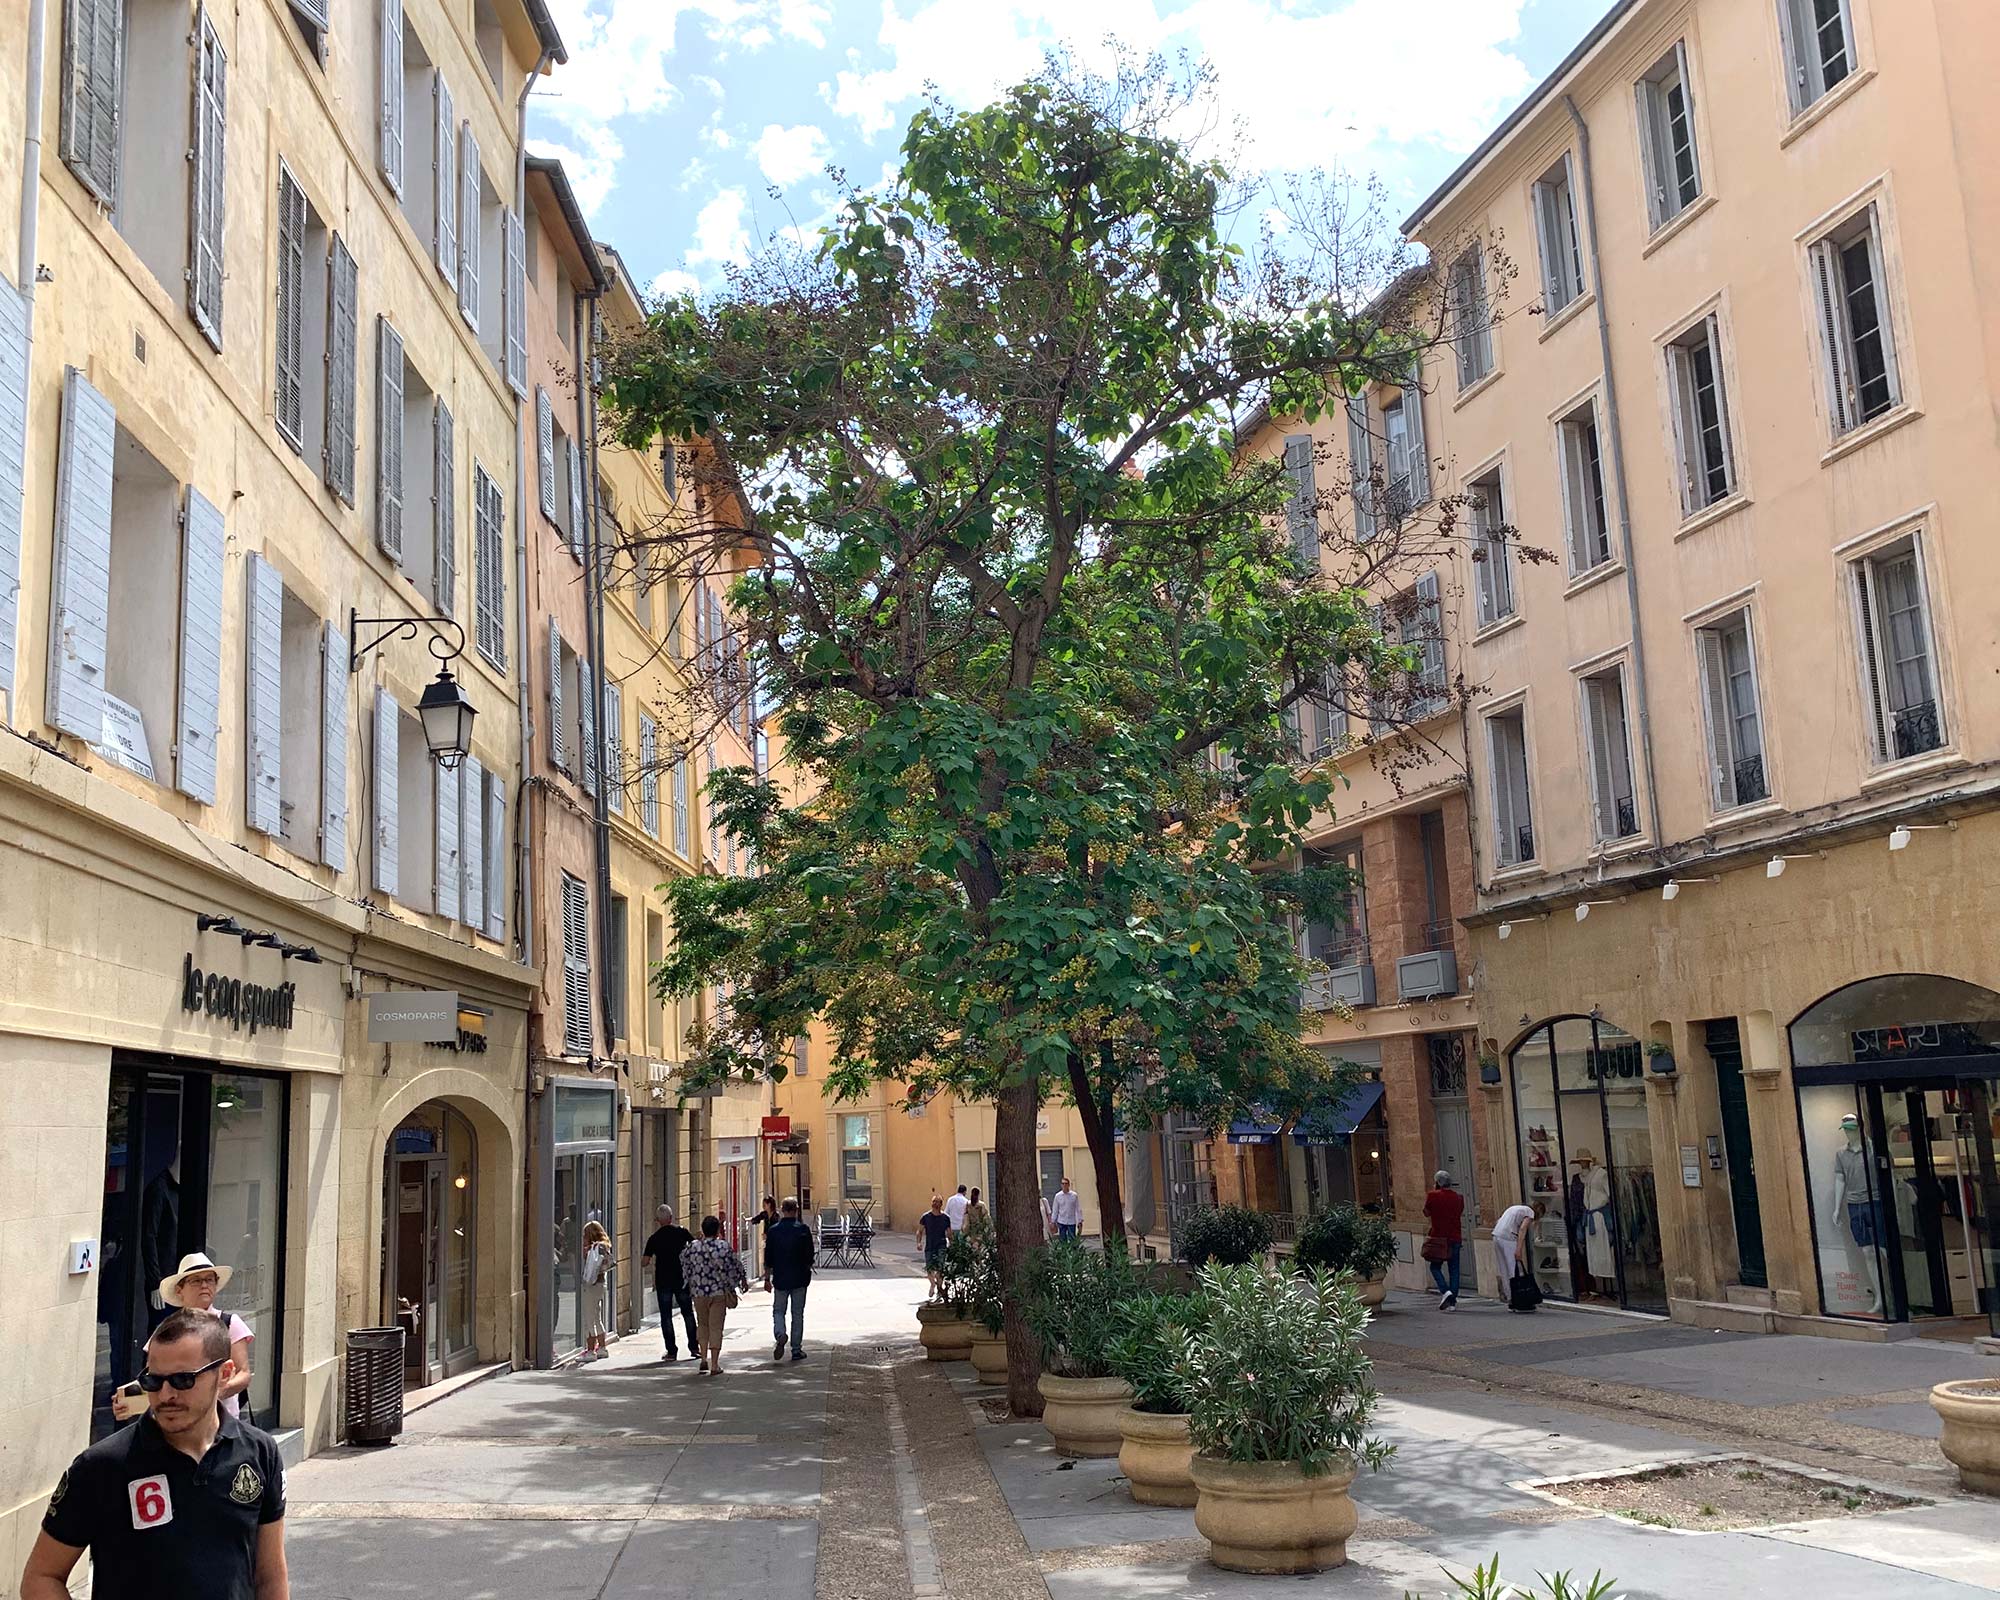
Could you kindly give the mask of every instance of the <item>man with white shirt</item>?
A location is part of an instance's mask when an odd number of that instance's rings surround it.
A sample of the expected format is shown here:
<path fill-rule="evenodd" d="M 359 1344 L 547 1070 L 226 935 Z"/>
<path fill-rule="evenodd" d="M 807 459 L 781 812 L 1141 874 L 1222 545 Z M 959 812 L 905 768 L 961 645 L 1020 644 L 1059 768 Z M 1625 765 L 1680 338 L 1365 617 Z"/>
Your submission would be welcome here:
<path fill-rule="evenodd" d="M 969 1203 L 966 1185 L 960 1184 L 955 1193 L 946 1200 L 944 1208 L 950 1223 L 950 1232 L 956 1234 L 962 1231 Z"/>
<path fill-rule="evenodd" d="M 1080 1194 L 1076 1193 L 1069 1178 L 1064 1177 L 1051 1202 L 1051 1213 L 1059 1239 L 1079 1240 L 1082 1220 L 1082 1202 Z"/>

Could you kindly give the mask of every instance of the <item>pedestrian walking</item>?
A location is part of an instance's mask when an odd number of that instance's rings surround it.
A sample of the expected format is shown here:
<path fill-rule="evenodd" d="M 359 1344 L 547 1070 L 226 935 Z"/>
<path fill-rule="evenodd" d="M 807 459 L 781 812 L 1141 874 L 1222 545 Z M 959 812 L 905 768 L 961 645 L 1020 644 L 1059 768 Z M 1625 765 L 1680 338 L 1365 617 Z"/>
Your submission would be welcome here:
<path fill-rule="evenodd" d="M 149 1404 L 145 1415 L 79 1454 L 57 1483 L 21 1576 L 20 1600 L 68 1600 L 68 1579 L 83 1551 L 90 1550 L 95 1600 L 289 1600 L 283 1529 L 285 1509 L 283 1466 L 276 1441 L 221 1408 L 222 1388 L 234 1374 L 229 1329 L 211 1310 L 182 1307 L 168 1314 L 147 1342 L 138 1383 Z"/>
<path fill-rule="evenodd" d="M 945 1211 L 950 1223 L 951 1231 L 955 1234 L 963 1230 L 969 1205 L 967 1186 L 961 1183 L 953 1195 L 949 1196 L 945 1202 Z"/>
<path fill-rule="evenodd" d="M 234 1372 L 220 1386 L 220 1405 L 231 1416 L 254 1421 L 243 1413 L 244 1395 L 252 1381 L 251 1346 L 255 1336 L 251 1327 L 239 1314 L 215 1306 L 216 1297 L 233 1276 L 233 1268 L 215 1263 L 203 1252 L 184 1254 L 173 1273 L 159 1282 L 156 1293 L 163 1304 L 172 1308 L 184 1308 L 209 1314 L 220 1320 L 227 1329 Z M 112 1410 L 117 1421 L 130 1422 L 150 1409 L 142 1393 L 133 1394 L 129 1383 L 113 1393 Z"/>
<path fill-rule="evenodd" d="M 1493 1241 L 1500 1271 L 1500 1282 L 1507 1287 L 1510 1310 L 1532 1311 L 1543 1297 L 1539 1287 L 1520 1256 L 1527 1232 L 1535 1218 L 1535 1211 L 1526 1204 L 1517 1204 L 1506 1209 L 1494 1225 Z"/>
<path fill-rule="evenodd" d="M 774 1361 L 782 1359 L 786 1347 L 788 1309 L 791 1358 L 794 1362 L 806 1359 L 803 1343 L 804 1310 L 815 1257 L 813 1232 L 801 1219 L 798 1199 L 789 1197 L 782 1204 L 780 1220 L 769 1229 L 765 1243 L 767 1275 L 773 1287 L 773 1307 Z"/>
<path fill-rule="evenodd" d="M 700 1340 L 700 1369 L 709 1376 L 719 1375 L 727 1311 L 739 1303 L 739 1293 L 748 1289 L 748 1279 L 736 1251 L 723 1239 L 721 1219 L 708 1214 L 701 1222 L 702 1237 L 687 1247 L 682 1257 L 683 1271 L 693 1299 Z"/>
<path fill-rule="evenodd" d="M 1082 1198 L 1074 1189 L 1069 1178 L 1064 1177 L 1050 1203 L 1050 1211 L 1059 1239 L 1074 1240 L 1080 1239 L 1082 1217 Z"/>
<path fill-rule="evenodd" d="M 769 1231 L 781 1218 L 776 1196 L 766 1195 L 763 1199 L 762 1208 L 751 1220 L 751 1225 L 759 1231 L 758 1259 L 762 1263 L 763 1287 L 768 1293 L 772 1286 L 767 1252 Z"/>
<path fill-rule="evenodd" d="M 1435 1173 L 1433 1189 L 1426 1195 L 1423 1210 L 1431 1226 L 1421 1251 L 1440 1295 L 1439 1310 L 1448 1312 L 1456 1308 L 1460 1283 L 1464 1197 L 1457 1192 L 1453 1175 L 1448 1171 L 1440 1170 Z"/>
<path fill-rule="evenodd" d="M 665 1349 L 662 1361 L 670 1364 L 679 1360 L 674 1321 L 676 1307 L 683 1321 L 690 1353 L 700 1355 L 700 1342 L 691 1295 L 687 1287 L 682 1266 L 682 1254 L 693 1241 L 693 1234 L 677 1224 L 674 1209 L 663 1203 L 656 1208 L 656 1227 L 644 1245 L 642 1265 L 652 1265 Z"/>
<path fill-rule="evenodd" d="M 934 1193 L 928 1211 L 920 1216 L 916 1232 L 923 1246 L 924 1261 L 929 1275 L 931 1300 L 942 1298 L 944 1257 L 952 1230 L 943 1198 Z"/>
<path fill-rule="evenodd" d="M 970 1191 L 969 1201 L 965 1215 L 964 1228 L 968 1230 L 977 1230 L 991 1227 L 991 1214 L 981 1197 L 982 1191 L 976 1186 Z"/>
<path fill-rule="evenodd" d="M 1045 1194 L 1040 1197 L 1040 1207 L 1042 1227 L 1045 1240 L 1052 1240 L 1056 1235 L 1056 1229 L 1050 1197 Z"/>
<path fill-rule="evenodd" d="M 594 1219 L 586 1222 L 582 1237 L 583 1254 L 579 1269 L 582 1318 L 586 1334 L 583 1363 L 608 1358 L 606 1316 L 608 1277 L 612 1260 L 612 1250 L 609 1235 L 602 1222 Z"/>

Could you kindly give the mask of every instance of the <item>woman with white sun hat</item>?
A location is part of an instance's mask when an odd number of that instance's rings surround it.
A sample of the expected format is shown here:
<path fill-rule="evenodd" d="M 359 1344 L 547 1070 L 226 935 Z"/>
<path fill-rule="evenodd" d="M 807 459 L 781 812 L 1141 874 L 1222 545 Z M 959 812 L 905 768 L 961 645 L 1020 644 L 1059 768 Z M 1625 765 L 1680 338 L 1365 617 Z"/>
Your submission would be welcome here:
<path fill-rule="evenodd" d="M 215 1306 L 216 1297 L 233 1276 L 233 1268 L 216 1263 L 204 1252 L 184 1254 L 175 1270 L 157 1284 L 158 1299 L 168 1307 L 210 1312 L 227 1324 L 235 1370 L 232 1376 L 222 1382 L 218 1391 L 223 1412 L 234 1418 L 241 1413 L 241 1396 L 251 1384 L 250 1346 L 255 1337 L 250 1325 L 238 1314 Z M 130 1420 L 121 1414 L 122 1394 L 114 1396 L 113 1410 L 120 1420 Z M 132 1410 L 133 1417 L 147 1409 L 142 1398 Z"/>

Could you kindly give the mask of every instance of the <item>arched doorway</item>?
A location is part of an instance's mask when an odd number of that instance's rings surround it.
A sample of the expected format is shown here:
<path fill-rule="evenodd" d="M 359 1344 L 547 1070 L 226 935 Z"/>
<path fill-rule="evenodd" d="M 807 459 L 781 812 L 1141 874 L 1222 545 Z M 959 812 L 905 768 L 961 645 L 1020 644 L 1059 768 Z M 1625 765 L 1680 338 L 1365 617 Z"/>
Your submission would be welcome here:
<path fill-rule="evenodd" d="M 2000 994 L 1970 982 L 1931 974 L 1895 974 L 1862 980 L 1830 993 L 1793 1019 L 1790 1037 L 1822 1307 L 1827 1314 L 1876 1321 L 1983 1318 L 2000 1333 L 2000 1183 L 1994 1150 L 2000 1142 Z"/>
<path fill-rule="evenodd" d="M 445 1101 L 431 1100 L 411 1111 L 391 1134 L 385 1156 L 384 1252 L 385 1307 L 406 1329 L 406 1383 L 417 1388 L 465 1370 L 477 1361 L 477 1293 L 478 1150 L 474 1130 L 466 1117 Z"/>
<path fill-rule="evenodd" d="M 1668 1310 L 1641 1043 L 1628 1032 L 1594 1014 L 1553 1018 L 1531 1029 L 1509 1052 L 1526 1203 L 1537 1211 L 1528 1261 L 1545 1295 L 1659 1313 Z"/>

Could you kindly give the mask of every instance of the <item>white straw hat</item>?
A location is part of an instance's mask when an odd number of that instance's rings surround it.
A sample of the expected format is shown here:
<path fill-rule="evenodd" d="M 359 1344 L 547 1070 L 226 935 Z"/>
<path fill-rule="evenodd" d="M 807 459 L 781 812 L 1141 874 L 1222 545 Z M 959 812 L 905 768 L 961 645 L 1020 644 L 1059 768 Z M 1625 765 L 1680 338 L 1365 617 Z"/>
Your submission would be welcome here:
<path fill-rule="evenodd" d="M 195 1252 L 182 1256 L 175 1273 L 161 1280 L 157 1293 L 164 1304 L 177 1307 L 182 1306 L 180 1287 L 182 1280 L 196 1272 L 211 1271 L 217 1275 L 217 1293 L 227 1286 L 233 1274 L 232 1267 L 215 1263 L 204 1252 Z"/>

